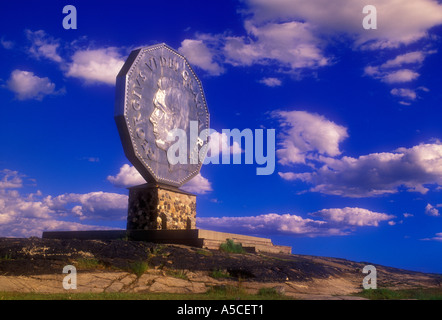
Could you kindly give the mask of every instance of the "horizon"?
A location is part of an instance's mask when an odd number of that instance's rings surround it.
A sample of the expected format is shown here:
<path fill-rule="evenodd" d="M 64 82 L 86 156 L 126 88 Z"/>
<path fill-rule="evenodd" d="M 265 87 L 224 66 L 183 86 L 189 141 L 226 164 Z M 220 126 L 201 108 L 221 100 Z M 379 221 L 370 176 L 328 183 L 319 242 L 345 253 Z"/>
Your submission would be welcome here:
<path fill-rule="evenodd" d="M 67 21 L 66 3 L 46 0 L 38 3 L 17 1 L 1 3 L 0 70 L 0 237 L 41 237 L 43 231 L 126 229 L 128 187 L 146 182 L 125 156 L 114 118 L 116 77 L 130 53 L 135 49 L 164 42 L 185 57 L 201 82 L 210 115 L 210 135 L 217 149 L 201 168 L 200 173 L 181 188 L 197 195 L 197 228 L 271 238 L 274 244 L 292 246 L 292 253 L 341 258 L 424 272 L 442 273 L 442 100 L 440 71 L 442 67 L 442 2 L 433 0 L 408 0 L 409 6 L 399 6 L 395 0 L 369 2 L 377 11 L 364 11 L 364 1 L 294 1 L 230 0 L 156 3 L 126 1 L 124 6 L 102 1 L 69 3 L 76 9 L 76 19 Z M 250 138 L 229 140 L 229 133 L 236 130 L 253 134 Z M 261 162 L 274 157 L 274 171 L 258 175 L 258 169 L 271 168 L 271 163 L 259 163 L 258 154 Z M 258 141 L 258 131 L 264 148 L 251 150 L 248 141 Z M 271 132 L 275 133 L 275 151 L 269 155 L 270 146 Z"/>

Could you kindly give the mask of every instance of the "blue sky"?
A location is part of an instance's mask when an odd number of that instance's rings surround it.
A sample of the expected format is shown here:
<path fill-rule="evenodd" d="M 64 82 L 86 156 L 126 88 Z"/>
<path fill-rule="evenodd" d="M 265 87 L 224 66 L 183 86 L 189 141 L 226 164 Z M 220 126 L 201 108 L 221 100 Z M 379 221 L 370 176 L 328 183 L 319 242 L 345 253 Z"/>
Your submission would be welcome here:
<path fill-rule="evenodd" d="M 273 175 L 256 175 L 256 164 L 204 165 L 200 174 L 183 187 L 197 194 L 197 227 L 269 237 L 276 243 L 293 247 L 293 253 L 332 256 L 422 271 L 442 272 L 442 146 L 441 71 L 442 3 L 428 0 L 376 0 L 369 2 L 376 7 L 377 29 L 363 29 L 365 1 L 226 0 L 220 1 L 160 1 L 114 3 L 77 1 L 1 2 L 0 10 L 0 236 L 40 236 L 43 230 L 71 230 L 124 228 L 127 211 L 127 187 L 143 182 L 124 155 L 113 116 L 115 77 L 131 50 L 144 46 L 164 42 L 186 56 L 202 82 L 211 116 L 211 127 L 221 133 L 222 129 L 276 129 L 276 166 Z M 69 3 L 77 8 L 77 29 L 64 30 L 62 9 Z"/>

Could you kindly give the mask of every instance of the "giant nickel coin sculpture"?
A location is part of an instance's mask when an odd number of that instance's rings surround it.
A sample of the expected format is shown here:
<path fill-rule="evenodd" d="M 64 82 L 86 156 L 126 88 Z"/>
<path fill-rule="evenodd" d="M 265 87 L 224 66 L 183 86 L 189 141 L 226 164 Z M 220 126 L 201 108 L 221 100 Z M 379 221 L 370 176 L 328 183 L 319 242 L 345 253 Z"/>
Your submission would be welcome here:
<path fill-rule="evenodd" d="M 194 227 L 195 205 L 195 198 L 176 189 L 196 176 L 200 171 L 207 145 L 200 133 L 208 132 L 209 124 L 209 114 L 201 83 L 185 57 L 165 44 L 159 44 L 132 51 L 117 77 L 116 86 L 115 119 L 126 156 L 147 182 L 146 185 L 130 188 L 129 197 L 128 229 L 182 229 Z M 184 136 L 174 136 L 174 129 L 180 129 L 186 139 L 185 148 L 185 161 L 172 163 L 168 155 L 169 148 Z"/>
<path fill-rule="evenodd" d="M 190 141 L 192 134 L 189 130 L 197 128 L 198 134 L 209 127 L 209 114 L 201 83 L 186 58 L 165 44 L 161 44 L 134 50 L 129 56 L 117 77 L 116 94 L 115 117 L 126 156 L 147 182 L 155 182 L 177 187 L 181 186 L 199 173 L 204 156 L 191 158 L 190 155 L 198 149 L 198 153 L 204 154 L 201 149 L 205 146 L 200 138 L 195 141 Z M 168 141 L 168 136 L 173 129 L 180 129 L 185 131 L 188 139 L 187 148 L 187 163 L 169 164 L 167 150 L 176 141 Z"/>

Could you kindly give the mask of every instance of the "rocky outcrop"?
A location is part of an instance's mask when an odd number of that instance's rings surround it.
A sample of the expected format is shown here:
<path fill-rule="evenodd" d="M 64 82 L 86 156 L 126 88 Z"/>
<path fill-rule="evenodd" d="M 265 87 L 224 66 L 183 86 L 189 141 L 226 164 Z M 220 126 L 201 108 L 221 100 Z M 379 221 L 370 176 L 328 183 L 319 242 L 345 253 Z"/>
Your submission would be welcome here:
<path fill-rule="evenodd" d="M 60 240 L 35 238 L 27 239 L 0 239 L 0 291 L 52 293 L 66 292 L 63 286 L 63 281 L 67 275 L 62 272 L 65 265 L 75 266 L 77 273 L 77 289 L 68 290 L 74 292 L 131 292 L 202 293 L 217 287 L 236 287 L 251 293 L 256 293 L 263 288 L 273 288 L 287 296 L 303 299 L 344 299 L 355 298 L 350 295 L 361 290 L 364 276 L 362 269 L 368 262 L 357 262 L 334 258 L 287 254 L 265 253 L 252 253 L 236 254 L 181 245 L 162 245 L 139 241 L 115 240 L 102 241 L 92 240 Z M 416 272 L 376 265 L 378 281 L 378 287 L 398 289 L 422 287 L 440 287 L 442 279 L 441 275 Z"/>
<path fill-rule="evenodd" d="M 358 291 L 358 286 L 350 281 L 339 279 L 331 279 L 324 281 L 312 281 L 301 284 L 288 281 L 283 283 L 275 282 L 264 283 L 251 281 L 241 282 L 230 279 L 217 280 L 202 272 L 187 272 L 188 279 L 181 279 L 166 275 L 164 271 L 158 270 L 149 270 L 139 277 L 129 272 L 77 272 L 77 288 L 68 290 L 64 289 L 62 284 L 65 274 L 58 274 L 31 276 L 0 276 L 0 291 L 15 292 L 60 293 L 79 293 L 126 292 L 175 293 L 186 294 L 193 293 L 199 294 L 207 292 L 210 288 L 226 286 L 235 287 L 240 286 L 244 292 L 255 294 L 262 288 L 273 288 L 282 294 L 290 297 L 302 299 L 360 299 L 350 295 Z"/>

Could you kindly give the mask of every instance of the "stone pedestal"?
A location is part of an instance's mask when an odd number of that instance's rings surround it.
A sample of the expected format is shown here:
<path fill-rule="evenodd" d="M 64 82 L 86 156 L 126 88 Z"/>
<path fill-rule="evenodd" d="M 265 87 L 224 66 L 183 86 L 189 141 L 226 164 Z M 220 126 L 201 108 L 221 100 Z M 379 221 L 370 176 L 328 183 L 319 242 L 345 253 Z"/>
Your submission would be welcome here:
<path fill-rule="evenodd" d="M 127 230 L 176 230 L 195 229 L 196 205 L 196 196 L 173 187 L 154 184 L 146 184 L 129 188 L 129 200 L 127 224 Z"/>

